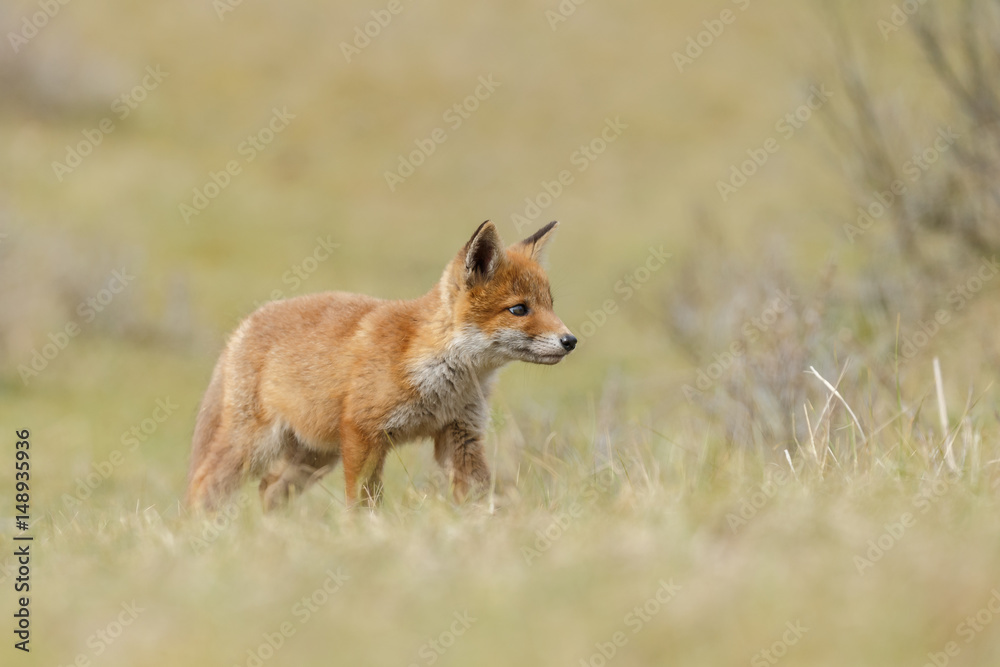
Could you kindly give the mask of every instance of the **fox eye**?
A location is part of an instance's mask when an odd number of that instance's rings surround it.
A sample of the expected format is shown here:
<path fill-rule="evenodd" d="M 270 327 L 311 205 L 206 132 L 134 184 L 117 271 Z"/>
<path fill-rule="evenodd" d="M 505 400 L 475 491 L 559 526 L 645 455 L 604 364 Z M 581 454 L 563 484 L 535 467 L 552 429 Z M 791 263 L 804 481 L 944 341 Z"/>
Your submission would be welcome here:
<path fill-rule="evenodd" d="M 528 309 L 526 305 L 522 304 L 519 304 L 507 309 L 512 314 L 518 317 L 522 317 L 528 315 Z"/>

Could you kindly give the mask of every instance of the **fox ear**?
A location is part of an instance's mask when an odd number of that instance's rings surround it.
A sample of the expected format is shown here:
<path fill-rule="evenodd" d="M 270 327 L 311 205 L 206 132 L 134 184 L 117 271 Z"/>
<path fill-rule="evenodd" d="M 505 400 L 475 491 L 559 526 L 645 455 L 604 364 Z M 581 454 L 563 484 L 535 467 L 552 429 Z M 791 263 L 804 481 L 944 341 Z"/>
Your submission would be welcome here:
<path fill-rule="evenodd" d="M 534 234 L 517 244 L 515 248 L 531 259 L 539 263 L 543 261 L 545 257 L 547 245 L 552 238 L 558 225 L 558 221 L 553 221 L 543 227 Z"/>
<path fill-rule="evenodd" d="M 488 281 L 494 274 L 502 259 L 504 251 L 503 243 L 495 226 L 490 220 L 481 224 L 465 247 L 465 268 L 466 282 L 470 287 Z"/>

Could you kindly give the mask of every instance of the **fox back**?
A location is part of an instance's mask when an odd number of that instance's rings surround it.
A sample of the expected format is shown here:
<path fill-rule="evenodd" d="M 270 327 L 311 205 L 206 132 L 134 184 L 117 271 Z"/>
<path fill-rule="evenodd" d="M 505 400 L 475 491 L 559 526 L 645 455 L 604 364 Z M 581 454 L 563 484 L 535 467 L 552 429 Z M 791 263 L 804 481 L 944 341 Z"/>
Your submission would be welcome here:
<path fill-rule="evenodd" d="M 410 301 L 389 301 L 340 292 L 319 293 L 266 304 L 243 321 L 228 341 L 216 365 L 196 420 L 187 500 L 193 507 L 216 508 L 249 477 L 261 477 L 260 492 L 265 508 L 279 506 L 343 461 L 348 503 L 378 501 L 381 495 L 381 470 L 390 447 L 421 438 L 433 439 L 436 459 L 450 475 L 457 500 L 485 490 L 490 477 L 482 450 L 482 437 L 487 424 L 489 395 L 498 370 L 512 360 L 555 365 L 575 348 L 577 340 L 555 314 L 548 280 L 540 261 L 557 223 L 551 223 L 520 243 L 505 248 L 493 223 L 485 222 L 446 267 L 439 281 L 426 295 Z"/>

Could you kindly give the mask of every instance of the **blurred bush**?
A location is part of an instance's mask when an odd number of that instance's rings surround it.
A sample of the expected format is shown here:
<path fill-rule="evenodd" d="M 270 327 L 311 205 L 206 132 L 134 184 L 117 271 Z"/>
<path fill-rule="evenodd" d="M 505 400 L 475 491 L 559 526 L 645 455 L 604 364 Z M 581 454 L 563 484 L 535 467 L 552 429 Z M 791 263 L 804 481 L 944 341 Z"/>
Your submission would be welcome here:
<path fill-rule="evenodd" d="M 4 48 L 0 48 L 0 112 L 23 111 L 35 116 L 48 116 L 100 112 L 125 84 L 124 72 L 112 62 L 100 59 L 80 46 L 72 34 L 72 22 L 65 22 L 60 26 L 61 40 L 30 39 L 26 44 L 12 42 L 10 35 L 23 35 L 25 16 L 15 13 L 15 8 L 3 3 L 0 7 L 0 35 L 4 35 Z M 46 25 L 44 29 L 53 29 Z"/>
<path fill-rule="evenodd" d="M 850 237 L 875 225 L 891 228 L 895 252 L 932 275 L 963 264 L 972 256 L 992 255 L 1000 249 L 1000 99 L 996 93 L 1000 75 L 1000 4 L 992 0 L 963 0 L 944 11 L 929 3 L 913 16 L 913 29 L 925 74 L 936 81 L 945 101 L 942 119 L 913 118 L 935 104 L 916 96 L 906 99 L 897 98 L 898 84 L 872 84 L 872 74 L 862 70 L 847 39 L 842 40 L 840 69 L 849 101 L 846 111 L 833 117 L 832 127 L 838 145 L 842 147 L 857 198 L 858 215 L 844 231 Z"/>
<path fill-rule="evenodd" d="M 704 429 L 723 429 L 726 442 L 774 456 L 796 451 L 815 436 L 817 424 L 807 425 L 806 414 L 828 402 L 829 392 L 808 370 L 813 367 L 852 401 L 867 431 L 875 431 L 904 414 L 911 429 L 923 429 L 928 457 L 938 450 L 933 427 L 919 423 L 920 405 L 897 402 L 899 383 L 913 372 L 926 387 L 929 365 L 940 344 L 933 318 L 943 313 L 953 322 L 971 299 L 955 296 L 982 263 L 1000 250 L 1000 28 L 1000 4 L 992 0 L 965 0 L 946 15 L 927 4 L 911 20 L 914 45 L 922 56 L 917 79 L 933 81 L 940 98 L 901 99 L 901 82 L 876 83 L 878 72 L 858 64 L 863 59 L 844 28 L 838 36 L 838 69 L 845 84 L 847 103 L 833 104 L 827 118 L 836 149 L 841 153 L 855 211 L 849 219 L 837 218 L 838 232 L 850 248 L 837 258 L 802 272 L 800 259 L 782 250 L 782 239 L 762 239 L 753 247 L 734 247 L 728 232 L 712 219 L 701 221 L 702 238 L 662 295 L 663 328 L 693 366 L 683 387 L 684 396 L 702 413 Z M 979 364 L 997 364 L 995 350 L 983 347 Z M 841 429 L 854 429 L 844 414 Z M 838 270 L 845 261 L 851 270 Z"/>

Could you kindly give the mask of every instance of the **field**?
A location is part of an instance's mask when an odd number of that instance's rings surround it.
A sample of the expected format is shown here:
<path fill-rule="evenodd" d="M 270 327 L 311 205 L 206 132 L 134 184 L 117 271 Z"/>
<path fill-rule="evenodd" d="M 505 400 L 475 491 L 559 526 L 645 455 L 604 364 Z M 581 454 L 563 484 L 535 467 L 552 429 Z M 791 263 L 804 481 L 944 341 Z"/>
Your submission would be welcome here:
<path fill-rule="evenodd" d="M 960 36 L 957 7 L 903 13 L 890 2 L 682 1 L 456 3 L 187 0 L 162 6 L 116 0 L 65 4 L 11 0 L 0 12 L 0 427 L 0 576 L 4 665 L 483 665 L 991 665 L 1000 662 L 1000 344 L 990 182 L 967 176 L 967 165 L 1000 165 L 994 105 L 971 103 L 933 71 L 915 27 L 925 18 Z M 555 368 L 513 364 L 500 376 L 488 439 L 495 484 L 486 502 L 456 505 L 426 443 L 399 448 L 387 461 L 384 504 L 376 512 L 346 510 L 340 469 L 284 511 L 264 515 L 252 484 L 217 516 L 191 516 L 182 504 L 194 415 L 225 337 L 258 303 L 330 288 L 403 299 L 423 294 L 481 221 L 490 218 L 510 243 L 558 218 L 549 264 L 557 312 L 581 340 L 578 350 Z M 18 608 L 16 441 L 30 431 L 30 653 L 15 649 Z M 998 26 L 996 2 L 981 1 L 977 30 Z M 963 41 L 952 38 L 943 54 L 962 63 Z M 980 78 L 989 99 L 995 53 Z"/>

